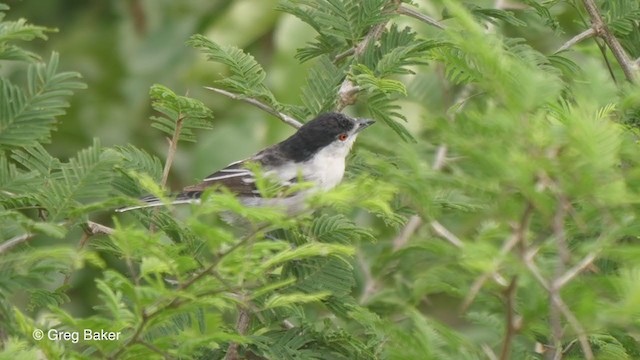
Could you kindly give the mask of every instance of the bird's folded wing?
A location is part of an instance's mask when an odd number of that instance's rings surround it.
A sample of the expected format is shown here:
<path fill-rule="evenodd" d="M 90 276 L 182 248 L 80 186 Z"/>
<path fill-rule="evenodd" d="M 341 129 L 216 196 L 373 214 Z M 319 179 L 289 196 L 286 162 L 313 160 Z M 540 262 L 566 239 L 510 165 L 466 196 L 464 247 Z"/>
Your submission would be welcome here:
<path fill-rule="evenodd" d="M 257 198 L 262 197 L 260 192 L 257 188 L 256 183 L 255 174 L 250 170 L 245 167 L 249 160 L 244 160 L 230 164 L 226 167 L 206 177 L 201 183 L 186 187 L 170 202 L 173 204 L 181 204 L 198 202 L 203 192 L 207 189 L 213 187 L 224 187 L 239 197 L 248 198 L 246 197 Z M 164 205 L 156 196 L 147 196 L 140 199 L 144 204 L 117 209 L 116 212 L 123 212 L 136 209 L 160 206 Z M 288 181 L 281 181 L 280 185 L 285 187 L 291 185 L 297 181 L 296 177 Z M 290 196 L 294 194 L 286 194 Z"/>
<path fill-rule="evenodd" d="M 197 198 L 204 191 L 208 188 L 215 186 L 220 186 L 226 188 L 233 193 L 241 197 L 256 197 L 260 196 L 258 189 L 257 191 L 255 176 L 252 171 L 244 167 L 246 163 L 245 161 L 240 161 L 231 164 L 224 168 L 206 177 L 201 183 L 183 188 L 181 195 L 191 195 L 192 198 Z"/>

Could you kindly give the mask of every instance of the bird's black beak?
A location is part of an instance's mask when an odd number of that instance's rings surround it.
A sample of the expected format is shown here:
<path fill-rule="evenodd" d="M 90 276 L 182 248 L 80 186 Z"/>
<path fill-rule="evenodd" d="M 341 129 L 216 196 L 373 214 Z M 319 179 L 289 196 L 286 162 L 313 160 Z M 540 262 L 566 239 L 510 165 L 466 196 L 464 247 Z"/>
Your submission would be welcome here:
<path fill-rule="evenodd" d="M 358 132 L 370 126 L 375 123 L 375 121 L 371 119 L 361 118 L 362 119 L 357 119 L 356 122 L 358 127 L 357 132 Z"/>

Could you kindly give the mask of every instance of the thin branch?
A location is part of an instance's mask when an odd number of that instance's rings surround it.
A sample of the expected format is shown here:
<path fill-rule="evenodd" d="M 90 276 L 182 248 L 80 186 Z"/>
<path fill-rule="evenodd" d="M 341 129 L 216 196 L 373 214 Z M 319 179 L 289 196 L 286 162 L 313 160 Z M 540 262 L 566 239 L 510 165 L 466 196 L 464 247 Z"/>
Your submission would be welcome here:
<path fill-rule="evenodd" d="M 502 360 L 510 360 L 511 346 L 513 338 L 520 329 L 519 319 L 517 317 L 515 310 L 515 299 L 517 288 L 517 277 L 514 276 L 505 292 L 507 316 L 506 319 L 505 334 L 499 359 Z"/>
<path fill-rule="evenodd" d="M 370 43 L 377 41 L 382 34 L 388 22 L 384 22 L 372 26 L 368 33 L 356 46 L 345 51 L 335 56 L 333 62 L 336 63 L 349 56 L 360 57 Z M 341 85 L 338 92 L 338 99 L 337 110 L 340 111 L 346 107 L 355 103 L 357 99 L 357 95 L 362 89 L 352 83 L 349 79 L 345 79 Z M 406 6 L 396 0 L 388 2 L 392 9 L 384 11 L 390 11 L 399 14 L 412 17 L 436 27 L 440 29 L 444 29 L 443 25 L 430 17 L 421 13 L 414 9 Z"/>
<path fill-rule="evenodd" d="M 169 173 L 176 153 L 182 127 L 184 123 L 185 116 L 180 112 L 177 117 L 175 129 L 171 139 L 169 139 L 169 146 L 161 180 L 160 187 L 164 189 L 168 180 Z M 137 285 L 138 285 L 138 279 L 133 265 L 127 257 L 127 265 Z M 156 231 L 156 225 L 152 220 L 149 229 L 152 234 Z M 152 218 L 155 218 L 160 208 L 155 207 L 152 213 Z"/>
<path fill-rule="evenodd" d="M 607 50 L 606 44 L 601 43 L 598 38 L 594 38 L 594 42 L 595 42 L 603 57 L 604 62 L 611 77 L 615 84 L 617 80 L 610 62 L 608 58 L 606 48 Z M 576 11 L 581 20 L 586 27 L 593 27 L 590 21 L 582 15 L 582 13 L 575 2 L 568 2 Z"/>
<path fill-rule="evenodd" d="M 163 351 L 157 347 L 145 341 L 140 340 L 136 342 L 157 353 L 162 356 L 163 356 L 164 359 L 175 359 L 175 357 L 168 353 Z"/>
<path fill-rule="evenodd" d="M 529 5 L 521 3 L 512 3 L 508 1 L 500 1 L 499 8 L 497 5 L 496 8 L 497 8 L 505 10 L 524 10 L 532 8 Z"/>
<path fill-rule="evenodd" d="M 131 257 L 127 255 L 125 258 L 125 262 L 133 280 L 136 286 L 140 286 L 140 280 L 137 272 L 133 262 L 131 259 Z M 152 228 L 149 228 L 151 232 L 155 231 L 152 224 Z"/>
<path fill-rule="evenodd" d="M 134 0 L 130 2 L 130 7 L 131 17 L 133 20 L 134 27 L 137 34 L 143 36 L 147 28 L 147 21 L 145 13 L 144 5 L 143 5 L 141 0 Z"/>
<path fill-rule="evenodd" d="M 414 9 L 403 4 L 398 7 L 397 12 L 399 14 L 411 17 L 438 28 L 443 30 L 446 28 L 436 20 L 428 16 L 421 13 Z"/>
<path fill-rule="evenodd" d="M 181 299 L 180 292 L 189 288 L 198 281 L 208 274 L 210 274 L 225 257 L 239 248 L 247 242 L 254 238 L 260 231 L 265 230 L 268 226 L 262 226 L 248 234 L 224 252 L 218 255 L 208 267 L 195 274 L 187 281 L 179 285 L 174 291 L 177 295 L 168 303 L 159 307 L 159 304 L 164 300 L 159 300 L 155 303 L 147 308 L 142 310 L 142 319 L 135 329 L 134 334 L 108 357 L 110 359 L 116 359 L 129 346 L 134 343 L 139 341 L 139 338 L 149 321 L 167 309 L 174 308 L 182 304 Z"/>
<path fill-rule="evenodd" d="M 351 48 L 335 56 L 333 60 L 333 63 L 337 63 L 349 56 L 353 55 L 355 52 L 355 48 Z"/>
<path fill-rule="evenodd" d="M 431 226 L 437 234 L 458 248 L 462 248 L 464 246 L 463 242 L 446 228 L 442 224 L 435 220 L 430 223 Z"/>
<path fill-rule="evenodd" d="M 376 281 L 371 272 L 370 266 L 367 263 L 361 253 L 357 253 L 357 259 L 358 263 L 362 271 L 364 278 L 364 289 L 360 298 L 359 301 L 360 304 L 365 304 L 377 289 L 377 285 Z"/>
<path fill-rule="evenodd" d="M 242 304 L 239 304 L 238 307 L 239 310 L 238 317 L 236 324 L 236 331 L 241 335 L 245 335 L 246 332 L 249 326 L 250 320 L 248 309 Z M 236 342 L 232 342 L 229 346 L 224 360 L 239 360 L 240 358 L 238 352 L 239 344 Z"/>
<path fill-rule="evenodd" d="M 282 323 L 283 327 L 288 330 L 294 328 L 295 326 L 294 324 L 289 321 L 289 320 L 286 319 L 282 321 Z"/>
<path fill-rule="evenodd" d="M 355 47 L 354 56 L 358 57 L 363 54 L 367 46 L 373 41 L 375 42 L 382 34 L 386 26 L 386 22 L 382 23 L 376 25 L 371 28 L 363 40 Z"/>
<path fill-rule="evenodd" d="M 569 206 L 569 202 L 567 199 L 561 198 L 558 205 L 554 216 L 552 225 L 557 247 L 558 253 L 560 256 L 560 261 L 558 262 L 559 270 L 563 270 L 558 275 L 563 274 L 565 265 L 570 261 L 570 252 L 567 244 L 565 227 L 564 226 L 565 219 Z"/>
<path fill-rule="evenodd" d="M 86 245 L 92 236 L 101 234 L 110 235 L 116 230 L 109 227 L 96 223 L 92 221 L 87 221 L 82 227 L 83 233 L 78 243 L 77 247 L 78 251 L 82 250 Z M 65 275 L 63 283 L 65 285 L 69 284 L 72 275 L 73 267 L 70 266 L 69 273 Z"/>
<path fill-rule="evenodd" d="M 577 334 L 578 340 L 581 346 L 581 348 L 586 360 L 594 360 L 595 358 L 584 329 L 579 321 L 564 302 L 561 297 L 558 296 L 557 298 L 551 298 L 557 305 L 561 312 L 565 317 L 571 326 L 573 327 Z"/>
<path fill-rule="evenodd" d="M 338 100 L 337 111 L 342 111 L 346 106 L 354 104 L 357 100 L 357 94 L 363 89 L 360 87 L 355 85 L 350 79 L 345 79 L 341 85 L 338 92 Z"/>
<path fill-rule="evenodd" d="M 581 261 L 561 276 L 556 279 L 554 286 L 559 289 L 563 287 L 593 263 L 593 262 L 597 257 L 597 253 L 590 253 Z"/>
<path fill-rule="evenodd" d="M 533 205 L 528 203 L 519 222 L 515 227 L 514 232 L 504 243 L 501 248 L 495 264 L 494 268 L 498 269 L 507 254 L 513 250 L 517 245 L 524 247 L 526 233 L 529 227 L 530 220 L 533 213 Z M 468 307 L 472 304 L 475 298 L 484 285 L 487 280 L 492 277 L 499 283 L 502 283 L 495 277 L 499 275 L 497 270 L 492 270 L 482 274 L 479 278 L 475 280 L 461 306 L 461 312 L 465 312 Z"/>
<path fill-rule="evenodd" d="M 295 128 L 300 128 L 303 124 L 289 115 L 285 114 L 274 109 L 270 106 L 256 99 L 232 93 L 225 90 L 213 87 L 206 87 L 204 88 L 223 95 L 235 100 L 240 100 L 248 103 L 262 110 L 263 110 L 280 119 L 285 123 Z"/>
<path fill-rule="evenodd" d="M 594 0 L 583 0 L 584 5 L 591 19 L 591 22 L 596 34 L 603 39 L 612 52 L 622 69 L 628 81 L 634 83 L 637 77 L 635 63 L 626 52 L 618 40 L 613 34 L 604 21 Z"/>
<path fill-rule="evenodd" d="M 84 248 L 84 247 L 88 241 L 92 234 L 85 230 L 82 235 L 77 247 L 78 251 Z M 70 266 L 69 271 L 65 276 L 64 278 L 63 285 L 68 285 L 72 276 L 73 266 Z"/>
<path fill-rule="evenodd" d="M 565 265 L 569 260 L 570 255 L 566 240 L 566 234 L 564 226 L 566 212 L 566 208 L 563 201 L 559 199 L 556 211 L 552 221 L 553 232 L 557 249 L 558 257 L 555 271 L 554 278 L 560 278 L 565 271 Z M 562 343 L 563 333 L 560 310 L 557 301 L 552 300 L 560 297 L 560 288 L 556 286 L 558 282 L 552 280 L 548 290 L 550 297 L 549 319 L 554 345 L 555 354 L 553 359 L 560 360 L 562 356 Z"/>
<path fill-rule="evenodd" d="M 352 55 L 356 57 L 360 56 L 371 42 L 375 42 L 382 34 L 386 26 L 387 22 L 382 22 L 371 27 L 371 28 L 362 41 L 353 48 L 346 51 L 340 54 L 334 58 L 334 62 L 337 62 L 347 56 Z M 354 85 L 348 78 L 345 78 L 338 91 L 337 111 L 342 111 L 346 106 L 354 104 L 357 99 L 357 95 L 363 88 Z"/>
<path fill-rule="evenodd" d="M 527 251 L 523 256 L 524 263 L 527 267 L 536 280 L 542 285 L 545 290 L 549 290 L 549 286 L 547 280 L 544 278 L 534 262 L 535 255 L 537 254 L 541 247 L 537 247 Z"/>
<path fill-rule="evenodd" d="M 558 293 L 556 296 L 551 296 L 551 301 L 555 304 L 574 330 L 576 332 L 581 348 L 586 360 L 594 360 L 594 356 L 585 331 L 579 321 L 564 302 Z M 536 251 L 532 251 L 524 256 L 523 259 L 526 266 L 543 288 L 551 294 L 550 286 L 541 274 L 539 269 L 533 260 Z"/>
<path fill-rule="evenodd" d="M 575 36 L 566 42 L 559 48 L 554 52 L 554 55 L 566 50 L 572 47 L 576 44 L 586 39 L 593 37 L 596 33 L 594 29 L 595 28 L 590 28 Z"/>
<path fill-rule="evenodd" d="M 169 173 L 177 150 L 177 146 L 179 139 L 180 134 L 183 124 L 185 118 L 183 114 L 179 114 L 177 119 L 175 128 L 172 137 L 169 141 L 169 147 L 165 164 L 162 177 L 160 186 L 163 188 L 165 187 L 167 182 Z"/>
<path fill-rule="evenodd" d="M 87 221 L 87 227 L 91 234 L 89 235 L 99 235 L 97 234 L 112 235 L 115 230 L 112 228 L 96 223 L 92 221 Z"/>
<path fill-rule="evenodd" d="M 3 253 L 8 251 L 18 245 L 28 241 L 29 240 L 35 236 L 37 234 L 29 233 L 25 233 L 25 234 L 14 237 L 0 244 L 0 254 L 4 254 Z"/>
<path fill-rule="evenodd" d="M 422 224 L 423 222 L 421 218 L 417 215 L 412 215 L 409 220 L 400 233 L 393 241 L 393 251 L 396 251 L 405 246 L 409 239 Z"/>
<path fill-rule="evenodd" d="M 434 162 L 432 166 L 432 169 L 438 171 L 442 169 L 446 163 L 448 149 L 446 144 L 442 144 L 437 148 Z"/>
<path fill-rule="evenodd" d="M 471 287 L 460 308 L 460 312 L 464 313 L 473 302 L 480 291 L 483 287 L 487 280 L 498 273 L 492 270 L 484 273 L 479 277 L 475 280 Z M 517 236 L 511 236 L 503 245 L 501 249 L 499 257 L 496 261 L 495 268 L 498 268 L 503 260 L 504 255 L 513 249 L 517 243 Z"/>
<path fill-rule="evenodd" d="M 485 343 L 484 342 L 481 346 L 481 348 L 489 360 L 498 360 L 498 358 L 491 348 L 490 346 Z"/>

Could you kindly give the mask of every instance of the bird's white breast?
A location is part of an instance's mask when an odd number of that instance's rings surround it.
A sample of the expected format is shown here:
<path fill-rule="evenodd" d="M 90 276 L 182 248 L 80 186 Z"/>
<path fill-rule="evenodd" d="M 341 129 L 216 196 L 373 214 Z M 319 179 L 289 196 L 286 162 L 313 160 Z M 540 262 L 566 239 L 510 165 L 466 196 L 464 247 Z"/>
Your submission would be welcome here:
<path fill-rule="evenodd" d="M 345 168 L 345 160 L 355 139 L 355 137 L 344 142 L 335 142 L 320 150 L 314 157 L 303 164 L 303 174 L 305 178 L 316 183 L 319 188 L 323 190 L 328 190 L 333 188 L 339 184 L 344 176 Z"/>
<path fill-rule="evenodd" d="M 335 142 L 318 151 L 312 158 L 304 162 L 286 165 L 267 172 L 266 175 L 279 177 L 283 181 L 287 181 L 296 178 L 301 175 L 304 181 L 315 183 L 316 188 L 320 190 L 328 190 L 333 188 L 341 182 L 345 171 L 345 160 L 355 140 L 355 136 L 344 142 Z"/>

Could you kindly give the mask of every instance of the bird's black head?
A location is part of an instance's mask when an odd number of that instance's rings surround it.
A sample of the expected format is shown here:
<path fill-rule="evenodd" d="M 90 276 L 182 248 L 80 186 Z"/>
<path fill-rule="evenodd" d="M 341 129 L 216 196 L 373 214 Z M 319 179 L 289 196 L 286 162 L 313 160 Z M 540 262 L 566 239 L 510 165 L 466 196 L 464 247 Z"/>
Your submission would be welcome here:
<path fill-rule="evenodd" d="M 280 144 L 281 150 L 285 152 L 287 156 L 297 162 L 306 161 L 318 151 L 323 148 L 334 142 L 338 142 L 353 141 L 356 135 L 359 131 L 372 124 L 374 121 L 366 119 L 354 119 L 343 114 L 334 112 L 321 114 L 305 124 L 293 135 Z"/>

